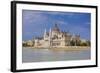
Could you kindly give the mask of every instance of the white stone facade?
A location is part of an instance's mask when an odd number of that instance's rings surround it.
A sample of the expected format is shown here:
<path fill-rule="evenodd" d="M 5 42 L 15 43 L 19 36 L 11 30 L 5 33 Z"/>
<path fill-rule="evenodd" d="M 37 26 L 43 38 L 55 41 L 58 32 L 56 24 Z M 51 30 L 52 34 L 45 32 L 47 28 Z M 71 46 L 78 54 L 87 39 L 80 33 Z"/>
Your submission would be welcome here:
<path fill-rule="evenodd" d="M 58 27 L 56 23 L 54 27 L 54 28 L 49 30 L 49 32 L 47 32 L 45 28 L 43 38 L 39 39 L 35 39 L 35 42 L 34 47 L 61 47 L 70 46 L 70 41 L 74 39 L 80 40 L 80 36 L 74 37 L 70 34 L 71 33 L 61 31 Z"/>

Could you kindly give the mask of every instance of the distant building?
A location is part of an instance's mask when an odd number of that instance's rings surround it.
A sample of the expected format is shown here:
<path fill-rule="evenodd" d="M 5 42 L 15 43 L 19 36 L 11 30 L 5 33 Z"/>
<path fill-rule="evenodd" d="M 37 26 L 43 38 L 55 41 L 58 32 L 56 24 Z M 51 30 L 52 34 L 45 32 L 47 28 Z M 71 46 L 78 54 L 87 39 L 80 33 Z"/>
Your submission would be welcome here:
<path fill-rule="evenodd" d="M 29 46 L 33 46 L 34 44 L 32 40 L 27 40 L 29 41 L 24 41 L 22 42 L 24 47 Z"/>
<path fill-rule="evenodd" d="M 51 29 L 50 29 L 48 33 L 45 28 L 43 36 L 42 38 L 38 38 L 34 39 L 34 47 L 60 47 L 71 46 L 71 41 L 79 41 L 80 40 L 80 36 L 78 35 L 71 35 L 69 32 L 61 31 L 57 25 L 56 23 L 55 26 Z"/>

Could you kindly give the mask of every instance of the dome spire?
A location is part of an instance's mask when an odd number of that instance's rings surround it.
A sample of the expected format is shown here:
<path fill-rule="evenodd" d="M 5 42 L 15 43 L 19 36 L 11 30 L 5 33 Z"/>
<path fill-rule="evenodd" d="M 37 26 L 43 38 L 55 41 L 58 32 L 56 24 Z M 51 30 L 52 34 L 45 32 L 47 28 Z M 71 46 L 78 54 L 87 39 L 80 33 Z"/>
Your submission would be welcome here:
<path fill-rule="evenodd" d="M 53 30 L 54 31 L 59 31 L 59 29 L 57 23 L 55 23 Z"/>
<path fill-rule="evenodd" d="M 56 22 L 55 25 L 56 29 L 58 27 Z"/>

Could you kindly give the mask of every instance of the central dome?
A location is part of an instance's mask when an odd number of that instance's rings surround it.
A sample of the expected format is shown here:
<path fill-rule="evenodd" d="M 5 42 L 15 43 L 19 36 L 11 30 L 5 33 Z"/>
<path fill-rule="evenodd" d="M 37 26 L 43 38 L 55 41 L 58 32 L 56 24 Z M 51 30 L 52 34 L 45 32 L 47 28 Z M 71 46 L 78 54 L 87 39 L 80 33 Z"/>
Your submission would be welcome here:
<path fill-rule="evenodd" d="M 53 31 L 59 31 L 59 29 L 56 23 L 53 29 Z"/>

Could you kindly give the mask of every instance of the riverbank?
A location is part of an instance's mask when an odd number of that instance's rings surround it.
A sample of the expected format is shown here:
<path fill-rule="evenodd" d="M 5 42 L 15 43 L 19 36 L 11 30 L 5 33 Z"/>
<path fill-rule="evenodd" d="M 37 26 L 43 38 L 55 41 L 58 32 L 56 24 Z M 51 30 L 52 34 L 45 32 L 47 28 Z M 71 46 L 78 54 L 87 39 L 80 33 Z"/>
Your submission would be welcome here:
<path fill-rule="evenodd" d="M 61 51 L 59 50 L 71 51 L 75 51 L 86 50 L 92 48 L 89 46 L 69 46 L 65 47 L 23 47 L 25 48 L 38 49 L 45 49 L 54 50 L 58 50 Z"/>

